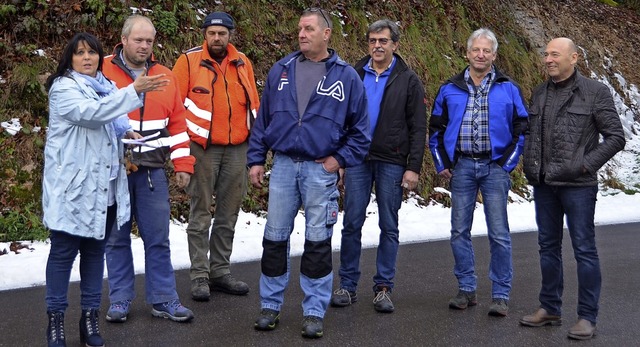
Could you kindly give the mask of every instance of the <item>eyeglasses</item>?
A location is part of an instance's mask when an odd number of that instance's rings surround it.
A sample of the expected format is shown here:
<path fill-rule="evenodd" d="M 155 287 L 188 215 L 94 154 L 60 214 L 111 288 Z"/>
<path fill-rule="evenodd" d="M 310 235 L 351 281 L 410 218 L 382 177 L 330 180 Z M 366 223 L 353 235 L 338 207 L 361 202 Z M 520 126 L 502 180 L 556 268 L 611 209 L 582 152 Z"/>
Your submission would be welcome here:
<path fill-rule="evenodd" d="M 378 43 L 379 41 L 380 45 L 385 45 L 391 40 L 388 38 L 377 38 L 379 39 L 373 38 L 369 38 L 368 41 L 369 45 L 375 45 L 377 41 Z"/>
<path fill-rule="evenodd" d="M 324 19 L 327 24 L 328 29 L 329 28 L 331 27 L 329 22 L 327 18 L 324 14 L 324 12 L 322 9 L 315 7 L 311 7 L 304 10 L 303 13 L 310 13 L 319 12 Z"/>

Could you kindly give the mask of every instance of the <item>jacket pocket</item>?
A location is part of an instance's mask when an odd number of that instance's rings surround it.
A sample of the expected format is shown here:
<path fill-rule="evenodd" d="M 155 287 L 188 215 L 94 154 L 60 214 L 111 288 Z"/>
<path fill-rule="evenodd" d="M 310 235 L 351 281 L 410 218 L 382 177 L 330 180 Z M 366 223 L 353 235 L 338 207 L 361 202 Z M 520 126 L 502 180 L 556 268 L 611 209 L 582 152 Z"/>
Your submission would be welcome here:
<path fill-rule="evenodd" d="M 565 115 L 566 119 L 561 123 L 555 125 L 562 131 L 555 133 L 554 144 L 558 144 L 554 149 L 559 157 L 555 162 L 559 164 L 558 173 L 558 179 L 566 181 L 573 180 L 583 175 L 582 169 L 584 161 L 586 129 L 589 125 L 591 121 L 589 105 L 579 104 L 574 104 L 567 107 Z M 557 122 L 561 117 L 556 118 Z"/>
<path fill-rule="evenodd" d="M 247 102 L 247 97 L 245 89 L 240 82 L 233 82 L 233 86 L 230 91 L 232 95 L 231 96 L 232 100 L 235 100 L 236 103 L 241 106 L 246 106 Z M 234 106 L 233 104 L 232 107 Z"/>
<path fill-rule="evenodd" d="M 192 88 L 192 92 L 196 94 L 210 94 L 210 92 L 207 88 L 199 86 L 194 86 L 196 87 Z"/>

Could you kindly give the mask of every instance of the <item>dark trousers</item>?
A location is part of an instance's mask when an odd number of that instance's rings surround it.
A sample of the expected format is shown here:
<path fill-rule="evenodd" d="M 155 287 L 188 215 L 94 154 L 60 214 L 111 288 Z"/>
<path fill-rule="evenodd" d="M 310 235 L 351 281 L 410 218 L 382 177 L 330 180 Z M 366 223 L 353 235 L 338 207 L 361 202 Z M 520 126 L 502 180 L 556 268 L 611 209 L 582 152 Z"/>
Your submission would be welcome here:
<path fill-rule="evenodd" d="M 48 312 L 64 312 L 68 306 L 67 295 L 72 267 L 76 257 L 80 253 L 79 261 L 81 298 L 81 309 L 96 309 L 100 307 L 104 269 L 104 261 L 105 245 L 116 216 L 116 203 L 108 208 L 105 239 L 100 240 L 72 235 L 65 232 L 52 230 L 50 236 L 51 246 L 46 269 L 46 296 L 45 300 Z"/>
<path fill-rule="evenodd" d="M 596 198 L 598 186 L 580 187 L 551 186 L 543 184 L 534 188 L 534 195 L 537 225 L 539 233 L 538 238 L 542 279 L 542 285 L 539 296 L 541 307 L 553 315 L 561 315 L 563 287 L 562 244 L 563 234 L 563 219 L 565 215 L 577 265 L 578 289 L 578 317 L 596 323 L 601 285 L 601 275 L 598 254 L 596 249 L 594 219 Z"/>

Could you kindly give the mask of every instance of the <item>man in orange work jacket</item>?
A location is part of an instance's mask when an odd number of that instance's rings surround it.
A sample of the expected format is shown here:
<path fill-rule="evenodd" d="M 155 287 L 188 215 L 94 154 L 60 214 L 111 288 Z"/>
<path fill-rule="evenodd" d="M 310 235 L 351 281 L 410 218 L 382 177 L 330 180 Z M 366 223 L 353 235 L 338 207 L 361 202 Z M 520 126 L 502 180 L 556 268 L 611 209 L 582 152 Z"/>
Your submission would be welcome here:
<path fill-rule="evenodd" d="M 249 290 L 247 284 L 234 278 L 230 272 L 230 259 L 236 223 L 247 184 L 246 154 L 249 131 L 259 105 L 259 100 L 252 65 L 248 58 L 228 42 L 234 32 L 235 24 L 231 16 L 223 12 L 213 12 L 207 16 L 202 26 L 205 41 L 202 46 L 192 48 L 180 56 L 174 66 L 173 71 L 178 79 L 180 92 L 187 110 L 187 121 L 188 133 L 191 139 L 191 154 L 196 157 L 196 166 L 186 191 L 191 195 L 190 215 L 187 230 L 191 264 L 190 273 L 192 298 L 197 301 L 209 301 L 210 289 L 236 295 L 246 295 Z M 212 197 L 215 196 L 215 217 L 210 237 Z"/>
<path fill-rule="evenodd" d="M 152 22 L 146 16 L 134 15 L 125 20 L 122 30 L 121 43 L 116 46 L 112 55 L 105 57 L 102 72 L 120 88 L 131 84 L 140 74 L 163 75 L 171 82 L 160 92 L 140 94 L 144 106 L 129 113 L 129 122 L 135 132 L 145 136 L 159 134 L 148 140 L 144 146 L 138 146 L 132 149 L 131 162 L 138 167 L 127 176 L 131 202 L 131 215 L 136 221 L 140 235 L 144 243 L 145 257 L 145 294 L 147 303 L 153 306 L 151 313 L 155 316 L 181 322 L 189 321 L 194 318 L 193 312 L 182 305 L 178 297 L 174 273 L 171 261 L 169 234 L 170 211 L 169 186 L 165 170 L 165 163 L 169 155 L 173 163 L 176 180 L 180 188 L 187 185 L 194 168 L 195 159 L 190 153 L 185 117 L 186 112 L 179 94 L 177 81 L 171 71 L 154 60 L 152 54 L 156 31 Z M 105 319 L 110 322 L 126 322 L 130 309 L 131 303 L 135 296 L 134 283 L 135 276 L 131 246 L 131 220 L 118 230 L 112 230 L 106 245 L 106 261 L 108 273 L 110 306 Z"/>

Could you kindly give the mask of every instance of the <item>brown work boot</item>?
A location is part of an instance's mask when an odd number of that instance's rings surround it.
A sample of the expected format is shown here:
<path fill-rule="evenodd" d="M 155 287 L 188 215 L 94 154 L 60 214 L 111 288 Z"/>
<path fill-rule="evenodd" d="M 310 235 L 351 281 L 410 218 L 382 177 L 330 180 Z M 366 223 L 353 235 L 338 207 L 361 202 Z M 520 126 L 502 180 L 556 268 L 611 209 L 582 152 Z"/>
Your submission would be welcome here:
<path fill-rule="evenodd" d="M 522 317 L 519 322 L 521 325 L 533 327 L 538 327 L 542 326 L 547 325 L 557 326 L 562 324 L 561 316 L 549 315 L 547 311 L 543 308 L 539 308 L 535 313 Z"/>
<path fill-rule="evenodd" d="M 571 327 L 568 333 L 568 337 L 572 339 L 583 340 L 587 340 L 592 338 L 595 334 L 596 328 L 595 324 L 585 319 L 579 319 L 575 325 Z"/>

